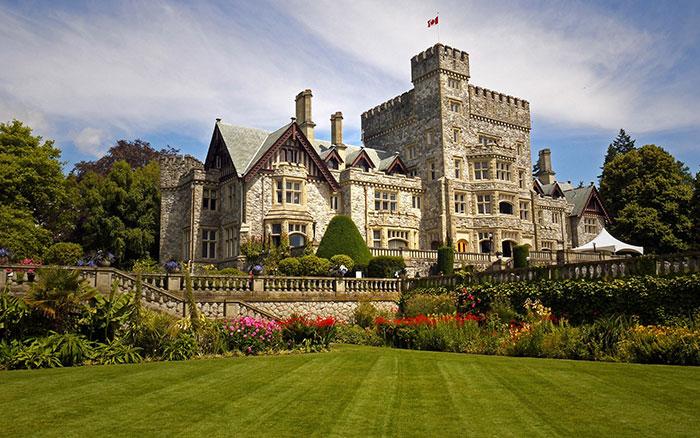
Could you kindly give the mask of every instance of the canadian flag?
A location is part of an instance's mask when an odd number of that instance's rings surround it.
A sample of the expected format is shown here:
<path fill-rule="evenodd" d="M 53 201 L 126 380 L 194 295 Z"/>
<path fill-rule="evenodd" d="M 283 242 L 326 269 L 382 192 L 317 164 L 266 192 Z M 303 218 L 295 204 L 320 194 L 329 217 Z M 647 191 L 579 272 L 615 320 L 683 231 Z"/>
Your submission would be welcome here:
<path fill-rule="evenodd" d="M 437 16 L 433 19 L 428 20 L 428 28 L 434 25 L 438 25 L 439 23 L 439 16 Z"/>

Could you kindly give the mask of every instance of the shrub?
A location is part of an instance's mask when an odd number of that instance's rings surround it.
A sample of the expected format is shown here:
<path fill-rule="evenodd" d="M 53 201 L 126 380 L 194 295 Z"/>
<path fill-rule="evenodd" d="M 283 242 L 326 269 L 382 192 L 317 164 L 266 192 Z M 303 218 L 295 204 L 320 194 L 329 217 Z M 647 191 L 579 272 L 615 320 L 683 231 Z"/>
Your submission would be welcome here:
<path fill-rule="evenodd" d="M 348 272 L 352 271 L 355 265 L 354 260 L 350 256 L 343 254 L 338 254 L 331 257 L 330 259 L 333 269 L 336 270 L 342 265 L 343 265 L 347 268 Z"/>
<path fill-rule="evenodd" d="M 229 268 L 224 268 L 220 269 L 215 272 L 216 275 L 239 276 L 247 276 L 247 274 L 239 269 L 234 267 L 227 267 Z"/>
<path fill-rule="evenodd" d="M 180 330 L 176 335 L 164 342 L 162 358 L 168 361 L 188 360 L 198 354 L 198 347 L 196 339 L 194 335 L 188 331 L 184 330 Z"/>
<path fill-rule="evenodd" d="M 361 327 L 366 328 L 371 327 L 374 321 L 378 314 L 376 307 L 369 302 L 363 301 L 358 304 L 353 313 L 353 322 Z"/>
<path fill-rule="evenodd" d="M 101 364 L 124 364 L 137 363 L 142 361 L 142 357 L 140 354 L 141 348 L 130 345 L 119 339 L 114 339 L 105 344 L 99 344 L 95 349 L 94 356 L 96 361 Z"/>
<path fill-rule="evenodd" d="M 397 272 L 404 274 L 406 265 L 403 258 L 399 256 L 379 256 L 371 259 L 367 269 L 369 277 L 382 278 L 393 278 Z"/>
<path fill-rule="evenodd" d="M 133 272 L 146 273 L 161 273 L 165 272 L 164 267 L 160 265 L 158 261 L 149 257 L 136 260 L 133 264 L 132 269 Z"/>
<path fill-rule="evenodd" d="M 52 333 L 48 337 L 39 340 L 45 348 L 56 355 L 63 366 L 70 366 L 82 364 L 86 360 L 93 356 L 93 348 L 91 343 L 85 337 L 71 333 L 64 334 Z"/>
<path fill-rule="evenodd" d="M 374 346 L 380 346 L 384 344 L 382 337 L 372 328 L 364 328 L 358 325 L 348 324 L 337 324 L 336 329 L 335 342 L 339 343 Z"/>
<path fill-rule="evenodd" d="M 299 258 L 300 268 L 300 275 L 309 276 L 324 276 L 328 275 L 331 267 L 331 262 L 327 259 L 323 258 L 313 255 L 306 255 Z"/>
<path fill-rule="evenodd" d="M 589 323 L 603 317 L 621 315 L 638 317 L 642 324 L 663 324 L 669 319 L 677 317 L 690 318 L 700 307 L 700 274 L 690 274 L 665 277 L 645 276 L 633 276 L 609 280 L 591 280 L 587 279 L 569 280 L 545 280 L 534 282 L 517 282 L 475 285 L 469 287 L 494 297 L 500 297 L 510 302 L 517 311 L 522 311 L 526 299 L 536 299 L 552 309 L 557 316 L 562 316 L 575 324 Z"/>
<path fill-rule="evenodd" d="M 238 351 L 249 355 L 253 355 L 265 352 L 273 351 L 281 347 L 282 343 L 282 327 L 277 322 L 257 319 L 250 317 L 243 317 L 224 323 L 224 332 L 227 339 L 228 348 L 232 351 Z"/>
<path fill-rule="evenodd" d="M 300 275 L 301 269 L 301 264 L 298 258 L 292 257 L 287 258 L 283 259 L 279 262 L 278 268 L 281 273 L 285 275 L 291 276 L 295 276 Z"/>
<path fill-rule="evenodd" d="M 305 317 L 293 316 L 281 323 L 282 329 L 282 336 L 284 344 L 290 349 L 296 349 L 301 348 L 308 352 L 311 351 L 317 351 L 329 347 L 330 343 L 334 340 L 336 323 L 334 318 L 330 317 L 324 318 L 319 317 L 314 320 Z"/>
<path fill-rule="evenodd" d="M 371 255 L 370 251 L 356 226 L 350 217 L 341 215 L 337 215 L 331 219 L 317 250 L 316 255 L 328 259 L 336 255 L 342 254 L 347 255 L 352 258 L 355 263 L 355 267 L 367 265 L 371 259 Z"/>
<path fill-rule="evenodd" d="M 518 245 L 513 247 L 513 252 L 514 268 L 526 268 L 528 265 L 529 250 L 530 246 L 526 244 L 527 245 Z"/>
<path fill-rule="evenodd" d="M 700 365 L 700 330 L 692 330 L 685 327 L 664 327 L 639 325 L 629 330 L 625 339 L 619 343 L 623 359 L 634 362 L 654 364 L 695 365 Z"/>
<path fill-rule="evenodd" d="M 454 271 L 454 249 L 450 246 L 443 246 L 438 249 L 437 271 L 445 275 L 452 275 Z"/>
<path fill-rule="evenodd" d="M 463 287 L 457 290 L 457 312 L 464 314 L 484 314 L 489 307 L 490 303 L 490 296 L 479 289 Z"/>
<path fill-rule="evenodd" d="M 14 356 L 10 358 L 8 368 L 17 368 L 28 369 L 61 367 L 61 362 L 59 356 L 53 349 L 46 346 L 43 339 L 37 339 L 27 346 L 19 347 L 14 350 Z"/>
<path fill-rule="evenodd" d="M 406 317 L 415 317 L 419 315 L 448 314 L 452 314 L 456 312 L 455 294 L 432 295 L 428 294 L 413 294 L 402 303 L 402 314 Z"/>
<path fill-rule="evenodd" d="M 83 256 L 83 248 L 77 243 L 61 242 L 53 245 L 47 249 L 44 255 L 44 263 L 65 266 L 75 266 Z"/>

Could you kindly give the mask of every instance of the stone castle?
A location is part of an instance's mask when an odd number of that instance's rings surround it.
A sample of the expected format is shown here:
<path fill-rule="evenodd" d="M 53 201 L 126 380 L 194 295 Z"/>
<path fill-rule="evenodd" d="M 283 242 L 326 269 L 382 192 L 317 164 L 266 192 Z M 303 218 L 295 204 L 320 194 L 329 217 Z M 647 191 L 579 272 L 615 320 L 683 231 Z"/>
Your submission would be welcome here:
<path fill-rule="evenodd" d="M 341 112 L 330 115 L 331 141 L 315 139 L 311 89 L 296 95 L 296 117 L 273 133 L 230 125 L 217 119 L 204 163 L 190 157 L 166 157 L 161 163 L 161 259 L 193 260 L 198 263 L 233 265 L 239 260 L 241 242 L 253 237 L 276 243 L 286 234 L 293 248 L 319 242 L 332 216 L 339 214 L 350 215 L 371 248 L 435 249 L 444 242 L 451 242 L 457 252 L 500 254 L 510 258 L 514 244 L 529 244 L 533 250 L 554 251 L 580 246 L 595 237 L 609 219 L 595 186 L 579 187 L 556 181 L 548 148 L 540 151 L 533 176 L 530 143 L 531 116 L 528 101 L 471 84 L 468 53 L 438 44 L 411 58 L 412 89 L 361 114 L 362 146 L 348 145 L 343 140 Z"/>

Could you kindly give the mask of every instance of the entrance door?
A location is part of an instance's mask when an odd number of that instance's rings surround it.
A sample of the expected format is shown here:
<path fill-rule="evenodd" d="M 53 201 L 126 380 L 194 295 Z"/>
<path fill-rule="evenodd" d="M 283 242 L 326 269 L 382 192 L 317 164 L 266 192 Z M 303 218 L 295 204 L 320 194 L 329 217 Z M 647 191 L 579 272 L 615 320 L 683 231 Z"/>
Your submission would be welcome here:
<path fill-rule="evenodd" d="M 502 240 L 502 252 L 504 257 L 512 257 L 512 252 L 513 242 L 508 240 L 504 240 L 503 242 Z"/>
<path fill-rule="evenodd" d="M 464 253 L 468 252 L 468 243 L 466 240 L 462 239 L 457 242 L 457 252 L 462 253 Z"/>

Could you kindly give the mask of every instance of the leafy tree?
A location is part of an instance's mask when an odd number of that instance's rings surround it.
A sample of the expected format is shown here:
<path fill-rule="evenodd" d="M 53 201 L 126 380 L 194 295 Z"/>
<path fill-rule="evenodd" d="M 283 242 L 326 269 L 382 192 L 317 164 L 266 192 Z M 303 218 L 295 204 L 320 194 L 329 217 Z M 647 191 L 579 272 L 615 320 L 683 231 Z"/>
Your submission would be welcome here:
<path fill-rule="evenodd" d="M 105 176 L 110 173 L 113 167 L 118 161 L 126 161 L 132 169 L 143 167 L 154 161 L 158 161 L 158 157 L 176 155 L 179 151 L 170 147 L 164 148 L 159 151 L 151 147 L 150 143 L 139 139 L 133 141 L 120 140 L 113 146 L 109 150 L 104 156 L 95 161 L 82 161 L 76 164 L 72 173 L 73 173 L 80 179 L 89 172 L 93 172 L 99 175 Z"/>
<path fill-rule="evenodd" d="M 690 209 L 693 192 L 692 178 L 688 169 L 662 148 L 655 145 L 647 145 L 617 155 L 604 166 L 601 182 L 601 194 L 606 201 L 606 207 L 613 218 L 612 231 L 618 238 L 645 246 L 649 252 L 670 252 L 688 249 L 691 238 L 692 221 Z"/>
<path fill-rule="evenodd" d="M 366 267 L 371 259 L 371 254 L 365 241 L 353 221 L 349 216 L 337 215 L 331 219 L 319 245 L 316 255 L 323 258 L 329 259 L 334 256 L 340 254 L 344 254 L 351 257 L 355 263 L 355 267 Z"/>
<path fill-rule="evenodd" d="M 36 225 L 34 219 L 29 211 L 14 208 L 10 206 L 0 205 L 0 247 L 9 249 L 13 259 L 34 258 L 41 257 L 47 247 L 51 242 L 51 233 L 44 228 Z"/>
<path fill-rule="evenodd" d="M 52 140 L 43 141 L 42 137 L 32 135 L 32 129 L 17 120 L 10 123 L 0 123 L 0 196 L 0 205 L 19 211 L 29 212 L 36 226 L 50 231 L 54 238 L 62 238 L 66 233 L 66 225 L 71 223 L 70 193 L 68 189 L 60 160 L 60 150 L 55 147 Z"/>
<path fill-rule="evenodd" d="M 141 168 L 132 169 L 126 161 L 117 161 L 105 178 L 93 172 L 87 172 L 77 184 L 80 202 L 80 215 L 76 237 L 82 244 L 84 249 L 94 251 L 102 249 L 113 252 L 121 265 L 128 265 L 134 261 L 146 257 L 157 258 L 160 214 L 159 169 L 157 162 L 152 162 Z"/>

